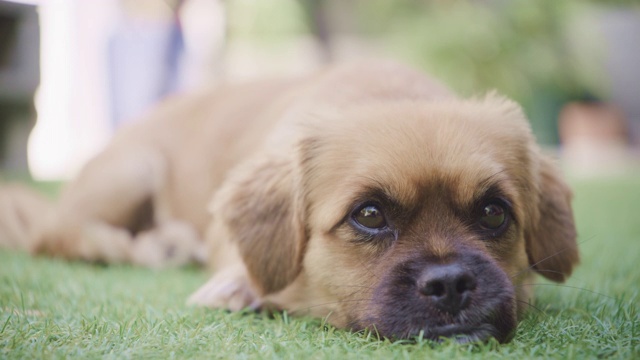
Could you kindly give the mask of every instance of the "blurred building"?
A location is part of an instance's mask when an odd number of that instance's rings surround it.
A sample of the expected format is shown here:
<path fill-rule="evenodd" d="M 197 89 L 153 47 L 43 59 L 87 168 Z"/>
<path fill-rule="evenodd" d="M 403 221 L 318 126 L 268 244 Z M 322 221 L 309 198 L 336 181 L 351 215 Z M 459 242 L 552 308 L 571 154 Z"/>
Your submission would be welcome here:
<path fill-rule="evenodd" d="M 35 110 L 33 102 L 33 98 L 40 81 L 39 44 L 39 29 L 37 12 L 34 5 L 5 2 L 0 1 L 0 170 L 16 172 L 27 172 L 26 144 L 29 133 L 35 123 Z"/>

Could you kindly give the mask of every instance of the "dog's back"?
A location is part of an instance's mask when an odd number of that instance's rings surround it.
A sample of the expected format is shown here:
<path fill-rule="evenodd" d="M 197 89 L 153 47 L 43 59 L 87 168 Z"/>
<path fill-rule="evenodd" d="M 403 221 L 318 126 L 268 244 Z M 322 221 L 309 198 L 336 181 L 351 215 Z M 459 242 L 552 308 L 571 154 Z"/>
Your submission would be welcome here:
<path fill-rule="evenodd" d="M 50 206 L 26 189 L 17 187 L 3 189 L 0 201 L 0 246 L 19 247 L 62 257 L 109 262 L 129 262 L 154 266 L 167 262 L 165 254 L 176 254 L 176 245 L 201 243 L 210 218 L 207 206 L 211 198 L 228 176 L 228 172 L 259 152 L 276 148 L 286 148 L 292 126 L 300 117 L 317 116 L 316 111 L 328 112 L 346 105 L 374 102 L 401 96 L 410 100 L 439 98 L 453 96 L 446 88 L 411 68 L 385 61 L 365 61 L 334 66 L 305 78 L 265 81 L 224 87 L 205 93 L 176 97 L 160 104 L 143 119 L 119 131 L 106 149 L 86 165 L 61 195 L 51 216 L 44 216 Z M 166 246 L 145 246 L 145 238 L 154 244 L 166 242 Z M 198 247 L 190 245 L 187 253 L 199 252 Z"/>

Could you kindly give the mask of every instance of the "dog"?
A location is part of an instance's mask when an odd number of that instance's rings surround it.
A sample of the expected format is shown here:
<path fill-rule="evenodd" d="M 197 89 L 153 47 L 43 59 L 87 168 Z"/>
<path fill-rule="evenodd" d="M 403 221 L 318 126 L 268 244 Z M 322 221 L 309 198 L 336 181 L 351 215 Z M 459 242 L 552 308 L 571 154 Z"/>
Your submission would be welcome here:
<path fill-rule="evenodd" d="M 43 210 L 37 223 L 11 233 L 24 237 L 32 252 L 109 263 L 128 262 L 153 268 L 194 262 L 210 264 L 213 277 L 188 299 L 191 304 L 234 310 L 249 308 L 286 310 L 293 314 L 322 317 L 335 326 L 354 330 L 369 329 L 388 339 L 453 337 L 460 341 L 509 340 L 531 298 L 529 285 L 535 272 L 558 283 L 566 280 L 579 260 L 570 191 L 552 160 L 538 148 L 523 112 L 516 103 L 494 93 L 481 97 L 462 100 L 441 84 L 415 70 L 393 62 L 369 61 L 334 66 L 304 78 L 223 87 L 214 91 L 173 98 L 158 106 L 148 117 L 120 131 L 105 151 L 92 160 L 66 188 L 51 210 Z M 1 205 L 19 214 L 0 221 L 32 224 L 35 211 L 21 209 L 19 195 Z"/>

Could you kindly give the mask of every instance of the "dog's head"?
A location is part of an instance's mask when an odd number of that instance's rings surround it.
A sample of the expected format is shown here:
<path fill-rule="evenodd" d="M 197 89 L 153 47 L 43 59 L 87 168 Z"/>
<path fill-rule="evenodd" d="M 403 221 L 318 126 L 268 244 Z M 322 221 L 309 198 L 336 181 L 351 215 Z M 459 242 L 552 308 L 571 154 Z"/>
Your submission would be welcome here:
<path fill-rule="evenodd" d="M 528 301 L 525 281 L 533 270 L 554 281 L 564 281 L 578 260 L 569 190 L 554 167 L 535 144 L 527 122 L 517 104 L 494 95 L 478 100 L 448 100 L 430 103 L 400 101 L 353 107 L 303 124 L 300 139 L 294 148 L 263 157 L 242 171 L 224 202 L 220 216 L 224 217 L 231 238 L 235 240 L 255 287 L 262 295 L 281 293 L 279 305 L 290 310 L 307 310 L 314 315 L 327 315 L 332 324 L 357 329 L 370 328 L 387 337 L 411 337 L 422 333 L 424 337 L 459 336 L 473 340 L 492 336 L 503 342 L 509 339 L 516 326 L 519 308 Z"/>

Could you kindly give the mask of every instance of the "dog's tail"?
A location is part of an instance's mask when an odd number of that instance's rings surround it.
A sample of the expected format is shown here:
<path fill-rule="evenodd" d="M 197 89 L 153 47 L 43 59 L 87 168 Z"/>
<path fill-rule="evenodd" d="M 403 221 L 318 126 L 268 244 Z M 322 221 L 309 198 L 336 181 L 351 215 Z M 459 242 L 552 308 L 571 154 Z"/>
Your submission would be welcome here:
<path fill-rule="evenodd" d="M 49 214 L 53 207 L 52 202 L 48 199 L 34 190 L 25 186 L 16 184 L 4 185 L 0 187 L 0 248 L 7 248 L 32 251 L 35 232 L 38 226 Z"/>

